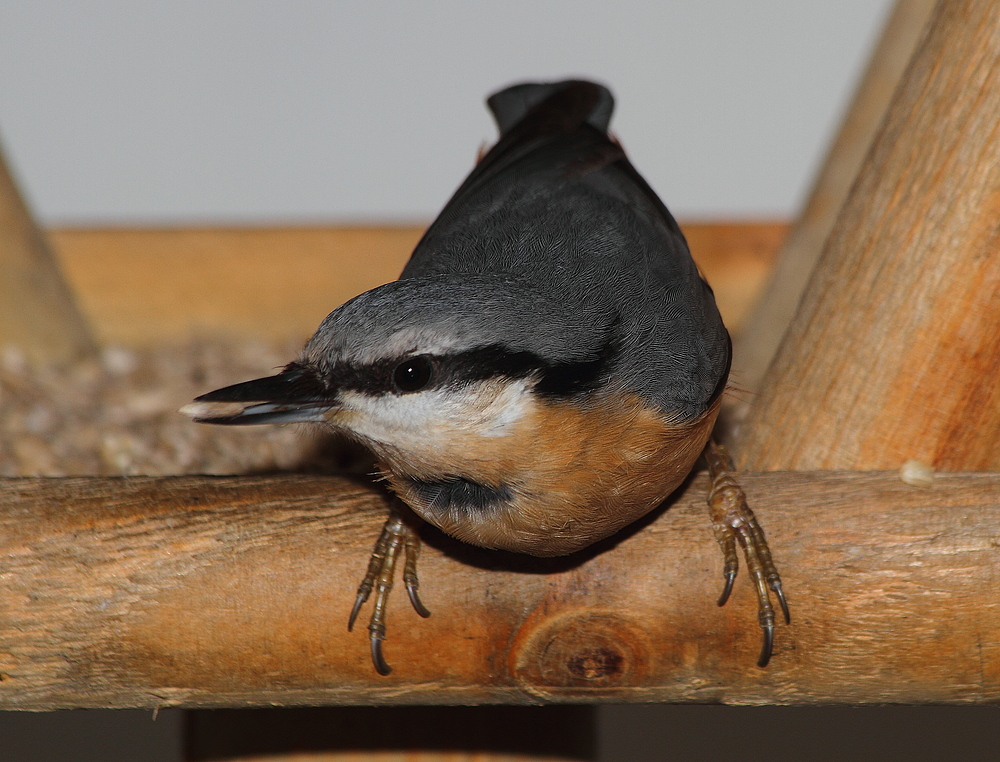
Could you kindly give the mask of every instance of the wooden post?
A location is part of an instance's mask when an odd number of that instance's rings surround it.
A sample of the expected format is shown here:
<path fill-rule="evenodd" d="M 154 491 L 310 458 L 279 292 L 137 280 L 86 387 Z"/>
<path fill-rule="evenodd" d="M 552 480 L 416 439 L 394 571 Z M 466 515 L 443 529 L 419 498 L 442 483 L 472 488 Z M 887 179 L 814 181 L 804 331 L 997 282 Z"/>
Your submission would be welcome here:
<path fill-rule="evenodd" d="M 118 707 L 653 702 L 753 704 L 824 703 L 984 703 L 1000 701 L 1000 609 L 995 596 L 1000 474 L 941 474 L 930 488 L 909 487 L 894 473 L 785 472 L 742 475 L 742 482 L 765 528 L 785 582 L 794 623 L 777 629 L 775 656 L 764 671 L 754 666 L 761 639 L 749 582 L 742 575 L 727 606 L 716 607 L 724 567 L 705 508 L 706 478 L 696 478 L 670 508 L 641 527 L 578 557 L 542 560 L 480 551 L 428 530 L 420 560 L 421 592 L 433 616 L 420 620 L 398 589 L 390 605 L 386 654 L 395 671 L 383 678 L 372 669 L 364 626 L 348 634 L 345 619 L 386 508 L 379 493 L 354 481 L 327 476 L 7 479 L 0 487 L 0 708 Z"/>
<path fill-rule="evenodd" d="M 734 379 L 743 389 L 758 393 L 763 378 L 794 315 L 806 285 L 884 117 L 893 94 L 924 32 L 937 0 L 897 0 L 834 141 L 831 145 L 803 210 L 783 245 L 768 285 L 751 311 L 744 327 L 734 333 Z M 740 404 L 739 418 L 746 415 L 746 407 Z"/>
<path fill-rule="evenodd" d="M 0 153 L 0 347 L 14 346 L 30 360 L 42 363 L 62 363 L 93 353 L 95 345 L 85 321 L 76 307 L 71 292 L 63 278 L 57 262 L 19 193 L 12 176 Z"/>
<path fill-rule="evenodd" d="M 910 458 L 944 469 L 1000 469 L 1000 340 L 1000 73 L 1000 5 L 988 0 L 945 0 L 937 7 L 930 29 L 905 74 L 884 123 L 805 292 L 801 305 L 738 439 L 740 467 L 752 470 L 897 468 Z"/>

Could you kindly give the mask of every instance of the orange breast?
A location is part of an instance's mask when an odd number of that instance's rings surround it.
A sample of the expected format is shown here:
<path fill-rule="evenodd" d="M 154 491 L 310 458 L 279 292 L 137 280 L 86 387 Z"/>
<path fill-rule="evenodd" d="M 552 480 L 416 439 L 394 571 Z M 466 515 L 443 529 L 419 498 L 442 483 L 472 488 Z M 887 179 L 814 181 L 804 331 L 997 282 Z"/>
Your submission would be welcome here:
<path fill-rule="evenodd" d="M 540 556 L 562 555 L 576 551 L 610 535 L 656 508 L 687 476 L 706 443 L 718 413 L 718 402 L 696 420 L 680 424 L 669 421 L 633 394 L 617 394 L 586 403 L 538 401 L 524 416 L 511 434 L 501 437 L 462 437 L 434 470 L 495 487 L 505 486 L 513 497 L 505 504 L 489 511 L 442 511 L 426 504 L 408 481 L 391 473 L 386 474 L 395 490 L 422 518 L 461 540 L 487 548 L 498 548 Z"/>

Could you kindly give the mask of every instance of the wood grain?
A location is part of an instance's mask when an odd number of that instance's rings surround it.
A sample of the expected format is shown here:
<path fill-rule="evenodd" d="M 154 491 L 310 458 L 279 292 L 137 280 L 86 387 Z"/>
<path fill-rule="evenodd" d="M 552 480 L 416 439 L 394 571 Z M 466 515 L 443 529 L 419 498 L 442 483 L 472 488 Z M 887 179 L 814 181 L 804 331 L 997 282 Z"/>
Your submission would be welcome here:
<path fill-rule="evenodd" d="M 147 346 L 196 334 L 252 336 L 274 340 L 305 339 L 334 307 L 365 290 L 395 279 L 423 232 L 421 227 L 385 227 L 373 228 L 260 228 L 96 229 L 56 230 L 51 235 L 62 265 L 102 343 Z"/>
<path fill-rule="evenodd" d="M 120 229 L 61 229 L 50 234 L 63 267 L 101 343 L 146 346 L 199 334 L 227 334 L 279 340 L 307 338 L 333 307 L 364 291 L 396 278 L 422 234 L 422 227 L 377 227 Z M 779 222 L 693 223 L 683 225 L 695 257 L 714 287 L 727 325 L 737 325 L 765 280 L 787 227 Z"/>
<path fill-rule="evenodd" d="M 398 590 L 390 606 L 387 655 L 396 670 L 386 679 L 374 674 L 363 629 L 348 635 L 344 621 L 384 512 L 382 496 L 364 485 L 338 478 L 305 476 L 17 479 L 0 481 L 0 675 L 0 707 L 7 709 L 334 704 L 440 704 L 652 701 L 750 704 L 907 702 L 970 703 L 1000 700 L 1000 606 L 995 597 L 1000 535 L 1000 474 L 940 474 L 931 488 L 908 487 L 893 473 L 812 473 L 745 474 L 742 482 L 770 538 L 792 608 L 793 624 L 778 628 L 775 658 L 765 671 L 753 666 L 760 643 L 752 595 L 742 577 L 728 606 L 716 608 L 723 564 L 708 523 L 702 476 L 646 527 L 580 558 L 543 560 L 479 551 L 429 531 L 420 563 L 423 596 L 434 616 L 421 621 Z"/>
<path fill-rule="evenodd" d="M 1000 343 L 997 339 L 1000 322 L 1000 55 L 1000 5 L 986 0 L 947 0 L 938 6 L 930 29 L 903 78 L 882 129 L 841 214 L 796 315 L 741 434 L 738 464 L 750 470 L 897 468 L 909 458 L 950 470 L 1000 469 Z"/>
<path fill-rule="evenodd" d="M 65 363 L 94 353 L 95 344 L 44 236 L 35 223 L 0 153 L 0 348 L 13 347 L 28 360 L 40 363 Z"/>
<path fill-rule="evenodd" d="M 812 272 L 883 120 L 892 97 L 913 54 L 923 36 L 937 0 L 896 0 L 850 105 L 814 182 L 807 201 L 782 246 L 771 277 L 734 339 L 734 374 L 743 388 L 755 392 L 760 389 L 762 379 L 793 317 Z"/>

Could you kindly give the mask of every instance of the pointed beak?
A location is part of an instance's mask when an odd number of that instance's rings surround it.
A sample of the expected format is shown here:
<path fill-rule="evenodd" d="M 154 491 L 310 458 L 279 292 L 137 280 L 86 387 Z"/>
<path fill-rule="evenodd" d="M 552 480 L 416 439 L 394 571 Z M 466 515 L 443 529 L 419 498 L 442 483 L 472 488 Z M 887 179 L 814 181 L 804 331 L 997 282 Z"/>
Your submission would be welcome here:
<path fill-rule="evenodd" d="M 192 417 L 195 422 L 228 425 L 242 425 L 299 422 L 323 422 L 327 420 L 325 413 L 338 406 L 336 395 L 325 388 L 310 370 L 294 364 L 278 375 L 253 380 L 222 388 L 197 397 L 193 402 L 181 408 L 179 412 Z"/>

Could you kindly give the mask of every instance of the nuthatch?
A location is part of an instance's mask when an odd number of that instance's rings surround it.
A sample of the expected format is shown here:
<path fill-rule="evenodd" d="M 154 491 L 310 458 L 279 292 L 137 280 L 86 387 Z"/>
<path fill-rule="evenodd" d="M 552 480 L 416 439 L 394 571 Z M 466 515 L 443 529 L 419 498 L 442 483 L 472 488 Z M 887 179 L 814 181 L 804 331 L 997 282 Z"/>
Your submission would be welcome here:
<path fill-rule="evenodd" d="M 656 508 L 681 484 L 704 449 L 713 479 L 709 500 L 713 528 L 725 555 L 725 587 L 719 606 L 727 599 L 738 567 L 736 543 L 743 548 L 755 585 L 764 641 L 758 664 L 764 667 L 771 656 L 775 615 L 768 593 L 773 591 L 789 621 L 780 581 L 762 532 L 732 476 L 727 454 L 709 439 L 729 375 L 731 344 L 709 287 L 699 275 L 678 224 L 607 132 L 614 101 L 607 88 L 587 81 L 513 85 L 487 100 L 500 129 L 500 140 L 484 155 L 419 242 L 399 279 L 355 297 L 326 317 L 299 357 L 276 376 L 245 382 L 200 396 L 188 410 L 199 422 L 226 424 L 313 422 L 325 424 L 370 448 L 394 493 L 419 517 L 456 538 L 481 547 L 544 556 L 566 555 L 607 537 Z M 417 613 L 428 615 L 417 594 L 416 555 L 420 540 L 404 508 L 395 508 L 385 524 L 351 613 L 349 628 L 373 589 L 377 594 L 369 629 L 373 662 L 382 675 L 390 672 L 382 654 L 386 603 L 397 558 L 403 553 L 405 585 Z"/>

